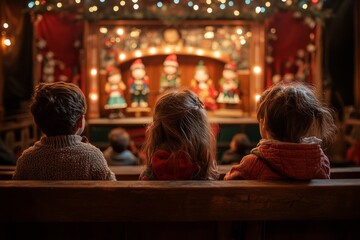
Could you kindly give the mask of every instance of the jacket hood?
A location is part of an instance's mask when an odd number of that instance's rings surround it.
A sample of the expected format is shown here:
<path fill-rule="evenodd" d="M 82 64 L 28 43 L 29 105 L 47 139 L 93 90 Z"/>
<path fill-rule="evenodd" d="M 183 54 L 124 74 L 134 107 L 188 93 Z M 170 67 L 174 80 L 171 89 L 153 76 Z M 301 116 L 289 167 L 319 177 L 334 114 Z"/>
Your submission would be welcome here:
<path fill-rule="evenodd" d="M 320 144 L 304 144 L 282 143 L 273 143 L 269 144 L 261 144 L 256 148 L 251 151 L 258 151 L 259 155 L 267 160 L 275 168 L 289 178 L 296 179 L 307 179 L 318 178 L 321 176 L 329 176 L 329 163 L 328 159 L 321 148 Z"/>

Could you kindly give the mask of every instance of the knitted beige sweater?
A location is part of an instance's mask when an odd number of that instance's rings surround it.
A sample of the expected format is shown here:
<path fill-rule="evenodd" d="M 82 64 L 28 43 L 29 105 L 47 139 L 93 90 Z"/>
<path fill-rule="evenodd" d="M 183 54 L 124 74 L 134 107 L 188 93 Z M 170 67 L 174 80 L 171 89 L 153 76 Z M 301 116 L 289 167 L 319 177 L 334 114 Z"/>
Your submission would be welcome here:
<path fill-rule="evenodd" d="M 99 149 L 89 143 L 82 143 L 82 137 L 77 135 L 64 135 L 66 136 L 43 137 L 31 147 L 25 150 L 21 156 L 19 157 L 13 177 L 14 180 L 116 180 L 114 173 L 110 170 L 102 153 Z"/>

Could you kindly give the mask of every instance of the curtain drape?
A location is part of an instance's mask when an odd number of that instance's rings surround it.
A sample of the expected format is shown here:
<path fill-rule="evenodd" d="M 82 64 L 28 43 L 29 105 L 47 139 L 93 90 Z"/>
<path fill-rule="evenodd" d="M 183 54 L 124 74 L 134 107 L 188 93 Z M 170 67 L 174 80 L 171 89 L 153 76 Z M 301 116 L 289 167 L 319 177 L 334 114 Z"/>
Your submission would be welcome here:
<path fill-rule="evenodd" d="M 266 58 L 271 57 L 271 61 L 267 62 L 265 75 L 266 81 L 266 87 L 271 86 L 275 80 L 274 76 L 278 76 L 280 80 L 291 81 L 285 78 L 294 78 L 291 80 L 300 80 L 311 84 L 313 80 L 312 75 L 313 67 L 315 59 L 314 54 L 315 48 L 315 25 L 314 27 L 306 23 L 304 17 L 297 17 L 295 12 L 279 12 L 266 21 L 265 26 L 265 30 L 267 34 Z"/>
<path fill-rule="evenodd" d="M 77 19 L 75 14 L 65 13 L 54 13 L 50 14 L 42 14 L 37 16 L 35 22 L 35 41 L 36 53 L 39 69 L 39 82 L 48 82 L 59 81 L 72 82 L 80 85 L 80 53 L 82 45 L 83 21 Z"/>
<path fill-rule="evenodd" d="M 0 73 L 0 80 L 3 86 L 2 93 L 2 98 L 5 111 L 5 115 L 7 115 L 18 112 L 21 108 L 22 104 L 31 98 L 32 88 L 32 26 L 29 13 L 25 12 L 26 6 L 25 1 L 19 0 L 6 0 L 0 2 L 1 6 L 0 10 L 1 24 L 8 23 L 9 28 L 5 29 L 1 25 L 3 32 L 6 31 L 6 35 L 11 41 L 11 45 L 7 46 L 1 45 L 2 49 Z"/>

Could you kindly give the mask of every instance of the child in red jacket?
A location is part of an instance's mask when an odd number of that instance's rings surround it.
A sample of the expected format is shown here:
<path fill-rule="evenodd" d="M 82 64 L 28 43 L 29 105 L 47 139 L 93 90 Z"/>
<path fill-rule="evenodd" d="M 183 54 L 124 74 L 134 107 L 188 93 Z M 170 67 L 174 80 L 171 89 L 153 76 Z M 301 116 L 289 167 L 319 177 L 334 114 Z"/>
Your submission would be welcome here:
<path fill-rule="evenodd" d="M 252 150 L 250 154 L 244 157 L 238 165 L 234 165 L 224 178 L 225 180 L 238 179 L 296 179 L 300 180 L 317 179 L 330 179 L 330 163 L 328 158 L 324 153 L 321 146 L 330 142 L 334 137 L 336 130 L 332 113 L 330 109 L 322 105 L 311 88 L 299 83 L 292 84 L 278 84 L 267 90 L 262 95 L 257 113 L 257 117 L 259 121 L 260 133 L 262 137 L 257 147 Z"/>

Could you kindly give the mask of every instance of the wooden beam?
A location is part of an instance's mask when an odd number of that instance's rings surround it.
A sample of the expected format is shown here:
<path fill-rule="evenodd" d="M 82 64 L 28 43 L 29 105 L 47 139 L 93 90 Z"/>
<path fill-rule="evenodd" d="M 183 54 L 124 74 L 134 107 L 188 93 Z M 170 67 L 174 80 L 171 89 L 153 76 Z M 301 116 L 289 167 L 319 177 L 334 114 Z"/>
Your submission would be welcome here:
<path fill-rule="evenodd" d="M 3 53 L 3 44 L 1 41 L 0 46 L 0 121 L 1 123 L 4 119 L 4 108 L 3 104 L 4 94 L 4 79 L 3 64 L 4 60 Z M 2 16 L 4 9 L 3 5 L 6 4 L 2 1 L 1 0 L 0 7 L 0 12 Z M 0 21 L 1 23 L 4 21 Z M 2 20 L 1 17 L 0 20 Z M 1 37 L 0 39 L 2 39 Z"/>
<path fill-rule="evenodd" d="M 360 2 L 358 1 L 354 1 L 355 6 L 354 11 L 354 20 L 355 20 L 354 24 L 355 30 L 354 28 L 355 38 L 355 52 L 354 57 L 355 55 L 354 64 L 354 71 L 355 69 L 354 78 L 354 104 L 357 109 L 359 109 L 360 107 Z"/>
<path fill-rule="evenodd" d="M 316 92 L 319 98 L 322 99 L 324 98 L 323 84 L 322 68 L 323 56 L 322 51 L 323 53 L 322 38 L 322 28 L 320 24 L 316 27 L 316 35 L 315 33 L 316 39 L 315 38 L 316 43 L 316 47 L 317 49 L 315 55 L 315 68 L 313 74 L 313 82 L 316 89 Z"/>
<path fill-rule="evenodd" d="M 4 81 L 3 64 L 2 65 L 4 59 L 3 56 L 2 44 L 0 47 L 0 80 L 0 122 L 3 122 L 4 118 L 4 111 L 3 100 L 4 92 L 3 94 L 4 88 Z"/>
<path fill-rule="evenodd" d="M 247 180 L 239 181 L 0 181 L 0 221 L 15 222 L 136 222 L 155 222 L 159 221 L 182 222 L 209 221 L 258 221 L 297 220 L 360 220 L 360 179 L 336 179 L 330 180 L 295 181 L 251 181 Z"/>
<path fill-rule="evenodd" d="M 145 166 L 109 166 L 110 168 L 115 174 L 118 181 L 131 180 L 138 180 L 140 173 L 144 170 Z M 335 167 L 330 169 L 330 175 L 331 179 L 360 179 L 360 167 Z M 0 166 L 0 180 L 11 180 L 16 166 Z M 222 180 L 226 173 L 231 170 L 231 165 L 219 165 L 220 180 Z"/>

